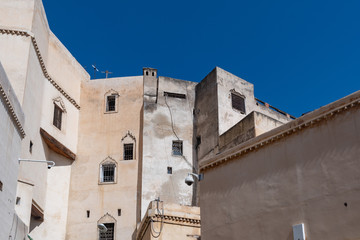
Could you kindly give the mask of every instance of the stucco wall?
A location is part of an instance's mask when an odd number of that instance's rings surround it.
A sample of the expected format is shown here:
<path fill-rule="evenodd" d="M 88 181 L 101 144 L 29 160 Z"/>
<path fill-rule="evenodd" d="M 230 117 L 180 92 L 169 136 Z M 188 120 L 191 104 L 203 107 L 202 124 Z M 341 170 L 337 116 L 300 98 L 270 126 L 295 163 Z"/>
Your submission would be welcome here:
<path fill-rule="evenodd" d="M 0 239 L 7 239 L 9 235 L 14 236 L 16 228 L 11 229 L 12 224 L 17 218 L 15 211 L 16 190 L 17 186 L 18 163 L 18 159 L 20 155 L 21 147 L 21 136 L 17 129 L 17 124 L 11 112 L 11 107 L 13 112 L 18 118 L 20 120 L 20 124 L 24 124 L 24 116 L 18 100 L 16 97 L 4 70 L 0 62 L 0 179 L 2 186 L 0 193 Z"/>
<path fill-rule="evenodd" d="M 201 159 L 212 151 L 214 147 L 218 145 L 219 130 L 218 117 L 219 111 L 217 102 L 218 100 L 217 90 L 216 73 L 216 67 L 196 86 L 195 115 L 195 121 L 196 137 L 201 137 L 201 144 L 197 148 L 197 158 Z"/>
<path fill-rule="evenodd" d="M 81 97 L 82 107 L 80 113 L 78 148 L 77 158 L 72 165 L 66 239 L 97 239 L 98 235 L 97 228 L 97 221 L 107 213 L 114 217 L 116 221 L 116 239 L 130 239 L 136 227 L 137 179 L 139 148 L 138 143 L 140 131 L 140 114 L 143 103 L 142 96 L 143 76 L 129 77 L 94 80 L 83 82 L 81 89 Z M 116 184 L 99 184 L 100 163 L 108 157 L 114 159 L 117 165 L 116 172 Z M 135 160 L 123 160 L 123 144 L 128 138 L 123 139 L 129 131 L 136 139 Z M 117 101 L 118 111 L 114 113 L 105 113 L 105 94 L 111 90 L 118 93 Z M 121 209 L 121 216 L 118 216 L 117 209 Z M 86 210 L 91 211 L 88 219 Z"/>
<path fill-rule="evenodd" d="M 360 209 L 359 204 L 360 195 L 359 184 L 360 124 L 360 111 L 359 104 L 355 105 L 350 102 L 360 98 L 359 92 L 303 117 L 260 136 L 229 151 L 228 155 L 221 155 L 217 159 L 228 159 L 241 149 L 245 149 L 249 146 L 259 143 L 255 150 L 249 150 L 234 159 L 204 171 L 205 177 L 201 184 L 202 235 L 204 239 L 292 239 L 292 226 L 304 222 L 307 239 L 360 239 L 360 230 L 358 226 Z M 350 106 L 331 114 L 330 112 L 345 104 Z M 281 136 L 278 138 L 272 138 L 272 136 Z M 275 139 L 267 142 L 269 138 Z"/>
<path fill-rule="evenodd" d="M 170 239 L 172 240 L 199 239 L 200 233 L 200 208 L 198 207 L 185 206 L 176 204 L 167 204 L 163 202 L 151 201 L 147 210 L 145 216 L 139 226 L 136 238 L 136 240 L 156 240 L 154 239 L 166 240 Z M 163 213 L 163 219 L 159 218 Z"/>
<path fill-rule="evenodd" d="M 144 216 L 149 202 L 158 197 L 166 203 L 176 203 L 186 205 L 191 205 L 193 189 L 185 184 L 184 180 L 188 172 L 193 172 L 193 110 L 195 98 L 195 87 L 196 83 L 165 77 L 159 77 L 158 82 L 158 92 L 157 103 L 144 102 L 143 144 L 142 181 L 142 212 L 141 216 Z M 183 156 L 176 156 L 172 155 L 172 141 L 179 139 L 183 141 Z M 164 92 L 169 92 L 183 94 L 187 95 L 185 99 L 168 97 L 164 96 Z M 172 167 L 172 174 L 167 174 L 167 167 Z"/>

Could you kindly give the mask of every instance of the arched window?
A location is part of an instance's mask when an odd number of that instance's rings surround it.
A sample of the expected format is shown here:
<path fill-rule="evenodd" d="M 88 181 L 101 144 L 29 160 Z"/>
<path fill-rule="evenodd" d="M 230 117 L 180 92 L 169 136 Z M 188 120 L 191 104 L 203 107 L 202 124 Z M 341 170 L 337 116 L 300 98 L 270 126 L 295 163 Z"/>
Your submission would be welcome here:
<path fill-rule="evenodd" d="M 106 92 L 104 97 L 105 97 L 104 101 L 105 109 L 105 113 L 114 113 L 118 112 L 118 104 L 119 93 L 116 91 L 112 89 L 111 89 L 107 92 Z"/>
<path fill-rule="evenodd" d="M 98 220 L 97 224 L 104 224 L 107 229 L 107 231 L 106 232 L 100 231 L 98 228 L 98 232 L 99 240 L 113 240 L 115 239 L 115 235 L 116 219 L 108 213 L 105 214 L 105 215 Z"/>
<path fill-rule="evenodd" d="M 116 171 L 117 167 L 117 164 L 115 160 L 110 157 L 108 157 L 100 163 L 99 180 L 99 184 L 114 183 L 116 183 L 117 177 Z"/>
<path fill-rule="evenodd" d="M 123 149 L 123 160 L 135 160 L 136 158 L 136 139 L 134 135 L 129 131 L 128 131 L 122 139 Z"/>

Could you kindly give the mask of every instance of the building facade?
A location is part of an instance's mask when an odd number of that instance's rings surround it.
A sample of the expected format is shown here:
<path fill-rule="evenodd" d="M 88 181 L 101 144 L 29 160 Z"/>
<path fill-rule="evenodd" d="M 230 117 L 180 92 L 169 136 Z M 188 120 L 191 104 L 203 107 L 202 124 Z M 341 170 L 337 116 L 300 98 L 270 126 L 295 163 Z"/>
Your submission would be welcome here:
<path fill-rule="evenodd" d="M 72 240 L 79 239 L 134 239 L 139 236 L 139 231 L 146 232 L 149 215 L 155 200 L 163 202 L 172 216 L 163 238 L 168 239 L 172 232 L 178 232 L 179 236 L 200 237 L 199 195 L 199 185 L 197 181 L 191 186 L 185 185 L 184 180 L 188 173 L 199 173 L 198 165 L 226 150 L 289 122 L 293 117 L 255 98 L 252 84 L 222 69 L 217 67 L 198 83 L 158 75 L 157 69 L 145 68 L 140 76 L 99 79 L 91 79 L 87 73 L 50 30 L 41 0 L 5 0 L 0 2 L 0 38 L 1 86 L 7 91 L 2 100 L 7 104 L 7 98 L 11 100 L 15 115 L 3 103 L 1 110 L 1 150 L 8 153 L 1 157 L 1 166 L 8 166 L 0 180 L 4 184 L 0 199 L 6 208 L 1 209 L 0 219 L 4 232 L 19 232 L 16 239 L 29 235 L 32 239 Z M 191 219 L 179 225 L 178 231 L 172 225 L 177 218 Z M 9 216 L 13 216 L 22 223 L 13 230 Z M 105 234 L 98 225 L 108 228 Z M 19 119 L 18 124 L 14 119 L 14 115 Z M 54 166 L 44 161 L 53 161 Z M 144 236 L 151 238 L 148 231 Z M 40 160 L 35 163 L 27 160 Z M 187 212 L 192 217 L 186 218 Z"/>
<path fill-rule="evenodd" d="M 200 195 L 202 226 L 202 238 L 207 239 L 302 239 L 360 239 L 360 230 L 357 223 L 360 221 L 359 196 L 360 113 L 360 91 L 307 114 L 293 121 L 243 142 L 221 152 L 217 155 L 200 162 L 200 171 L 206 176 L 201 183 Z M 243 123 L 256 129 L 258 124 L 256 120 L 260 116 L 255 116 L 254 120 Z"/>

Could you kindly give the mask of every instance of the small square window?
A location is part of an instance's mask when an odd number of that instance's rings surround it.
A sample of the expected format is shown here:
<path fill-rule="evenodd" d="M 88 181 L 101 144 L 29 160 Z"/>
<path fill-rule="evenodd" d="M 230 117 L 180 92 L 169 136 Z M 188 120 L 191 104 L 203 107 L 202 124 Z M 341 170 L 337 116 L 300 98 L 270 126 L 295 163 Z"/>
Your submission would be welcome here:
<path fill-rule="evenodd" d="M 101 182 L 114 182 L 115 178 L 115 169 L 116 165 L 114 164 L 103 164 L 102 166 L 101 173 L 102 171 Z"/>
<path fill-rule="evenodd" d="M 167 167 L 167 172 L 168 174 L 172 174 L 172 167 Z"/>
<path fill-rule="evenodd" d="M 232 93 L 231 92 L 232 108 L 233 108 L 240 111 L 241 113 L 245 114 L 245 101 L 244 97 L 238 94 Z"/>
<path fill-rule="evenodd" d="M 29 152 L 32 153 L 33 143 L 34 142 L 30 141 L 29 148 Z"/>
<path fill-rule="evenodd" d="M 0 180 L 0 191 L 3 191 L 3 184 Z"/>
<path fill-rule="evenodd" d="M 56 127 L 60 130 L 61 130 L 62 118 L 62 114 L 63 112 L 61 108 L 55 104 L 54 105 L 54 112 L 53 121 L 53 125 Z"/>
<path fill-rule="evenodd" d="M 172 155 L 178 156 L 182 156 L 183 154 L 183 148 L 182 143 L 184 143 L 180 140 L 174 140 L 172 143 Z"/>
<path fill-rule="evenodd" d="M 17 197 L 16 200 L 16 205 L 20 205 L 21 198 L 19 197 Z"/>
<path fill-rule="evenodd" d="M 107 96 L 106 110 L 107 112 L 111 112 L 116 110 L 116 96 Z"/>
<path fill-rule="evenodd" d="M 118 216 L 121 216 L 121 209 L 118 209 Z"/>
<path fill-rule="evenodd" d="M 90 210 L 87 210 L 87 218 L 90 218 Z"/>
<path fill-rule="evenodd" d="M 133 145 L 132 143 L 130 144 L 124 144 L 124 160 L 133 160 Z"/>
<path fill-rule="evenodd" d="M 99 232 L 99 240 L 114 240 L 114 223 L 104 223 L 104 224 L 107 229 L 107 231 L 105 232 Z"/>

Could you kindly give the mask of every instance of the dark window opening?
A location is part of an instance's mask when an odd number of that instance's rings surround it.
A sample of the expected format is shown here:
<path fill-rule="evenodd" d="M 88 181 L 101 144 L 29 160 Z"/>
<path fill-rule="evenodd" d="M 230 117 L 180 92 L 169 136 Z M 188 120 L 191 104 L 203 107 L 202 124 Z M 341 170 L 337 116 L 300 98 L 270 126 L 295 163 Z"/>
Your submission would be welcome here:
<path fill-rule="evenodd" d="M 132 143 L 130 144 L 124 144 L 124 160 L 133 160 L 133 145 Z"/>
<path fill-rule="evenodd" d="M 103 165 L 102 166 L 102 174 L 103 174 L 102 178 L 102 182 L 114 182 L 115 172 L 115 166 L 116 168 L 115 164 L 105 164 Z"/>
<path fill-rule="evenodd" d="M 245 101 L 244 97 L 237 94 L 231 93 L 232 105 L 233 108 L 240 111 L 241 113 L 245 114 Z"/>
<path fill-rule="evenodd" d="M 60 130 L 61 130 L 62 118 L 62 114 L 63 112 L 61 108 L 55 104 L 54 105 L 54 110 L 53 125 L 59 129 Z"/>
<path fill-rule="evenodd" d="M 172 154 L 178 156 L 182 156 L 183 152 L 183 150 L 182 141 L 180 140 L 175 140 L 177 141 L 173 141 L 172 144 Z"/>
<path fill-rule="evenodd" d="M 118 209 L 118 216 L 121 216 L 121 209 Z"/>
<path fill-rule="evenodd" d="M 0 180 L 0 191 L 3 191 L 3 184 Z"/>
<path fill-rule="evenodd" d="M 176 93 L 168 92 L 164 92 L 164 96 L 169 96 L 167 97 L 175 98 L 186 99 L 186 95 L 184 94 Z"/>
<path fill-rule="evenodd" d="M 196 139 L 196 147 L 198 147 L 201 143 L 201 136 L 197 136 Z"/>
<path fill-rule="evenodd" d="M 172 174 L 172 167 L 167 167 L 167 172 L 168 174 Z"/>
<path fill-rule="evenodd" d="M 21 199 L 22 198 L 18 197 L 16 199 L 16 205 L 20 205 L 20 201 Z"/>
<path fill-rule="evenodd" d="M 104 223 L 104 224 L 107 229 L 107 231 L 105 232 L 99 232 L 99 240 L 113 240 L 114 238 L 114 223 Z"/>
<path fill-rule="evenodd" d="M 146 75 L 148 76 L 148 71 L 146 71 Z"/>
<path fill-rule="evenodd" d="M 155 76 L 155 74 L 156 73 L 152 72 L 152 76 Z"/>
<path fill-rule="evenodd" d="M 29 152 L 32 153 L 33 143 L 34 142 L 30 141 L 29 148 Z"/>
<path fill-rule="evenodd" d="M 90 210 L 87 210 L 87 218 L 91 217 L 90 216 Z"/>
<path fill-rule="evenodd" d="M 114 111 L 115 111 L 116 100 L 116 96 L 107 96 L 107 100 L 106 109 L 107 112 Z"/>

